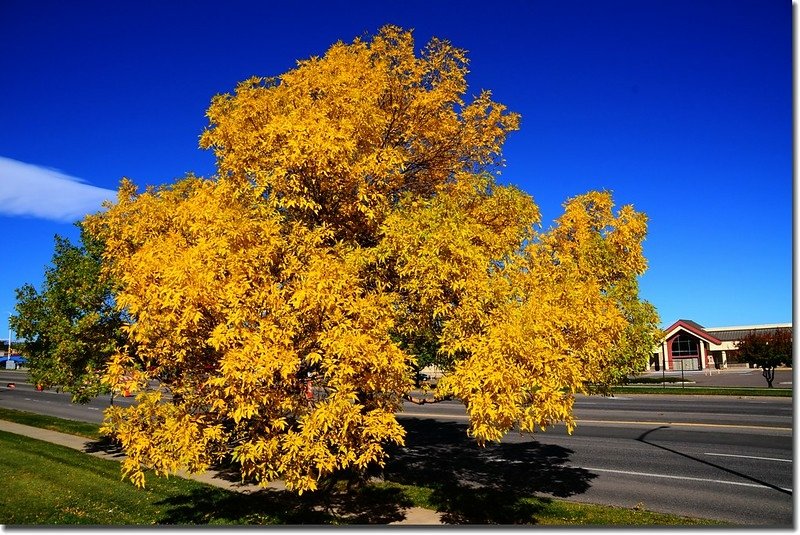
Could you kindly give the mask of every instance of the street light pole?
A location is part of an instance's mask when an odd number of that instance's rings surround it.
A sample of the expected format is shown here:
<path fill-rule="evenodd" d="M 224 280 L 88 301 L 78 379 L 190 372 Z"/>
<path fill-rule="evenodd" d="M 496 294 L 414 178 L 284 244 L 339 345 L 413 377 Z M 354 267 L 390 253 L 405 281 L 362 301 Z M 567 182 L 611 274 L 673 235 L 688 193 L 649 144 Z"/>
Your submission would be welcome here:
<path fill-rule="evenodd" d="M 9 328 L 8 337 L 8 351 L 6 363 L 6 368 L 8 369 L 12 366 L 10 365 L 11 359 L 11 327 L 10 323 L 11 317 L 11 313 L 9 313 L 9 317 L 8 330 Z"/>

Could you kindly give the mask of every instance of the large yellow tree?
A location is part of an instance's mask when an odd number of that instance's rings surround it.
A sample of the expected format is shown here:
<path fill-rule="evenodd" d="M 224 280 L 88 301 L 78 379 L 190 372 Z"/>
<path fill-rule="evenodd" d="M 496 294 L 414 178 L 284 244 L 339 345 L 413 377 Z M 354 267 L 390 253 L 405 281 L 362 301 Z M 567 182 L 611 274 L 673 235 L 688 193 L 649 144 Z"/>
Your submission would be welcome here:
<path fill-rule="evenodd" d="M 567 201 L 564 215 L 546 233 L 539 230 L 539 212 L 531 197 L 518 189 L 495 183 L 503 142 L 520 120 L 484 92 L 466 102 L 466 53 L 435 38 L 416 56 L 411 33 L 389 25 L 372 38 L 334 44 L 323 57 L 312 57 L 278 78 L 246 80 L 231 94 L 214 97 L 200 145 L 216 153 L 218 172 L 214 178 L 187 177 L 176 183 L 139 192 L 133 183 L 123 180 L 117 201 L 85 224 L 105 244 L 104 267 L 114 284 L 118 306 L 132 319 L 125 332 L 134 351 L 123 351 L 109 362 L 105 379 L 113 389 L 137 392 L 137 405 L 108 410 L 105 428 L 120 440 L 127 455 L 123 473 L 142 486 L 147 468 L 164 475 L 183 468 L 199 472 L 229 455 L 240 464 L 243 476 L 264 483 L 280 477 L 296 491 L 315 490 L 320 479 L 339 470 L 383 463 L 386 443 L 403 444 L 405 434 L 395 417 L 411 387 L 412 370 L 423 353 L 447 370 L 436 395 L 463 400 L 470 418 L 470 433 L 480 442 L 499 440 L 512 426 L 528 432 L 563 421 L 571 429 L 573 396 L 639 367 L 658 318 L 650 305 L 639 300 L 636 279 L 646 268 L 641 246 L 646 232 L 646 217 L 627 206 L 615 212 L 608 192 L 591 192 Z"/>

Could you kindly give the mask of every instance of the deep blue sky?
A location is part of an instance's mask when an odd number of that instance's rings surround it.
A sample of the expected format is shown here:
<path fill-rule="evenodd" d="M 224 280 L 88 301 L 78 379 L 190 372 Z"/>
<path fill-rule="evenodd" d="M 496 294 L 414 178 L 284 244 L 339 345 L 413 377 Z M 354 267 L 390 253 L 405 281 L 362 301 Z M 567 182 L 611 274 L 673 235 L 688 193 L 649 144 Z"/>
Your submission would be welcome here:
<path fill-rule="evenodd" d="M 169 182 L 191 170 L 205 176 L 213 173 L 213 155 L 196 147 L 206 120 L 204 114 L 213 95 L 231 91 L 238 82 L 253 75 L 274 76 L 293 67 L 295 60 L 323 54 L 332 43 L 374 33 L 387 22 L 414 29 L 419 49 L 434 35 L 468 50 L 471 61 L 470 93 L 490 88 L 496 99 L 522 115 L 522 129 L 509 137 L 504 154 L 508 164 L 500 181 L 520 186 L 536 198 L 548 227 L 567 198 L 593 189 L 612 189 L 618 205 L 631 203 L 651 218 L 645 252 L 651 266 L 641 280 L 641 295 L 659 309 L 664 327 L 682 317 L 710 326 L 787 322 L 792 320 L 792 113 L 791 3 L 777 0 L 729 1 L 686 0 L 437 2 L 433 1 L 373 2 L 47 1 L 1 0 L 0 9 L 0 220 L 4 244 L 0 266 L 0 338 L 14 303 L 14 289 L 29 281 L 38 287 L 53 250 L 53 235 L 78 236 L 61 205 L 79 202 L 59 188 L 35 183 L 37 172 L 76 189 L 78 198 L 94 187 L 114 190 L 123 175 L 142 185 Z M 83 187 L 64 181 L 63 174 L 84 181 Z"/>

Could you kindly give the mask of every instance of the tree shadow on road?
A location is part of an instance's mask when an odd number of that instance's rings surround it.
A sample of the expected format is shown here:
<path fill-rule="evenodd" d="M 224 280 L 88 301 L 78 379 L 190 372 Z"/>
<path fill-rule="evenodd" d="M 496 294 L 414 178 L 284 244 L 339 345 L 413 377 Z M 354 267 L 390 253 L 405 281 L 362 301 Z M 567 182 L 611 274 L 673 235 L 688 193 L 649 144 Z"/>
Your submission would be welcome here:
<path fill-rule="evenodd" d="M 534 496 L 566 497 L 585 492 L 595 475 L 584 469 L 567 466 L 572 450 L 558 446 L 542 444 L 532 438 L 513 443 L 490 444 L 481 449 L 467 434 L 467 425 L 458 423 L 437 421 L 430 419 L 402 418 L 401 422 L 407 431 L 406 447 L 392 448 L 383 476 L 388 481 L 433 488 L 431 500 L 443 514 L 442 519 L 445 523 L 464 524 L 509 524 L 532 523 L 537 513 L 548 500 L 528 500 Z"/>

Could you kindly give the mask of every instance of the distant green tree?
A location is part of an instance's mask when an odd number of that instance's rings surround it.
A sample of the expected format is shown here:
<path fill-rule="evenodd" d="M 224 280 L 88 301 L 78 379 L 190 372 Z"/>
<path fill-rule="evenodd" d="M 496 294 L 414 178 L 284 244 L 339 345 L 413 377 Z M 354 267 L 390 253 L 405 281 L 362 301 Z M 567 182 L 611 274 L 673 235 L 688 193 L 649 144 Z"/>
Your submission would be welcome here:
<path fill-rule="evenodd" d="M 623 383 L 628 378 L 644 371 L 651 357 L 653 350 L 663 333 L 657 328 L 660 318 L 655 307 L 647 301 L 631 297 L 634 295 L 638 296 L 638 281 L 632 277 L 626 280 L 618 282 L 618 286 L 610 290 L 609 295 L 615 297 L 619 308 L 624 314 L 628 322 L 621 338 L 612 351 L 612 358 L 607 366 L 603 368 L 603 373 L 600 380 L 592 386 L 591 391 L 604 395 L 611 395 L 613 386 Z"/>
<path fill-rule="evenodd" d="M 117 349 L 124 346 L 124 337 L 122 332 L 123 316 L 115 310 L 111 284 L 101 276 L 102 244 L 85 232 L 79 223 L 81 230 L 79 246 L 60 236 L 55 236 L 55 250 L 51 265 L 46 270 L 40 293 L 29 283 L 16 290 L 16 314 L 10 318 L 11 327 L 23 341 L 22 352 L 29 359 L 31 381 L 46 388 L 55 387 L 70 392 L 74 402 L 83 403 L 96 396 L 110 391 L 100 382 L 106 362 Z"/>
<path fill-rule="evenodd" d="M 791 329 L 777 329 L 770 333 L 758 333 L 752 332 L 743 337 L 737 344 L 741 360 L 762 368 L 762 374 L 767 382 L 769 388 L 773 387 L 775 368 L 781 365 L 792 365 L 792 353 L 793 337 Z"/>

